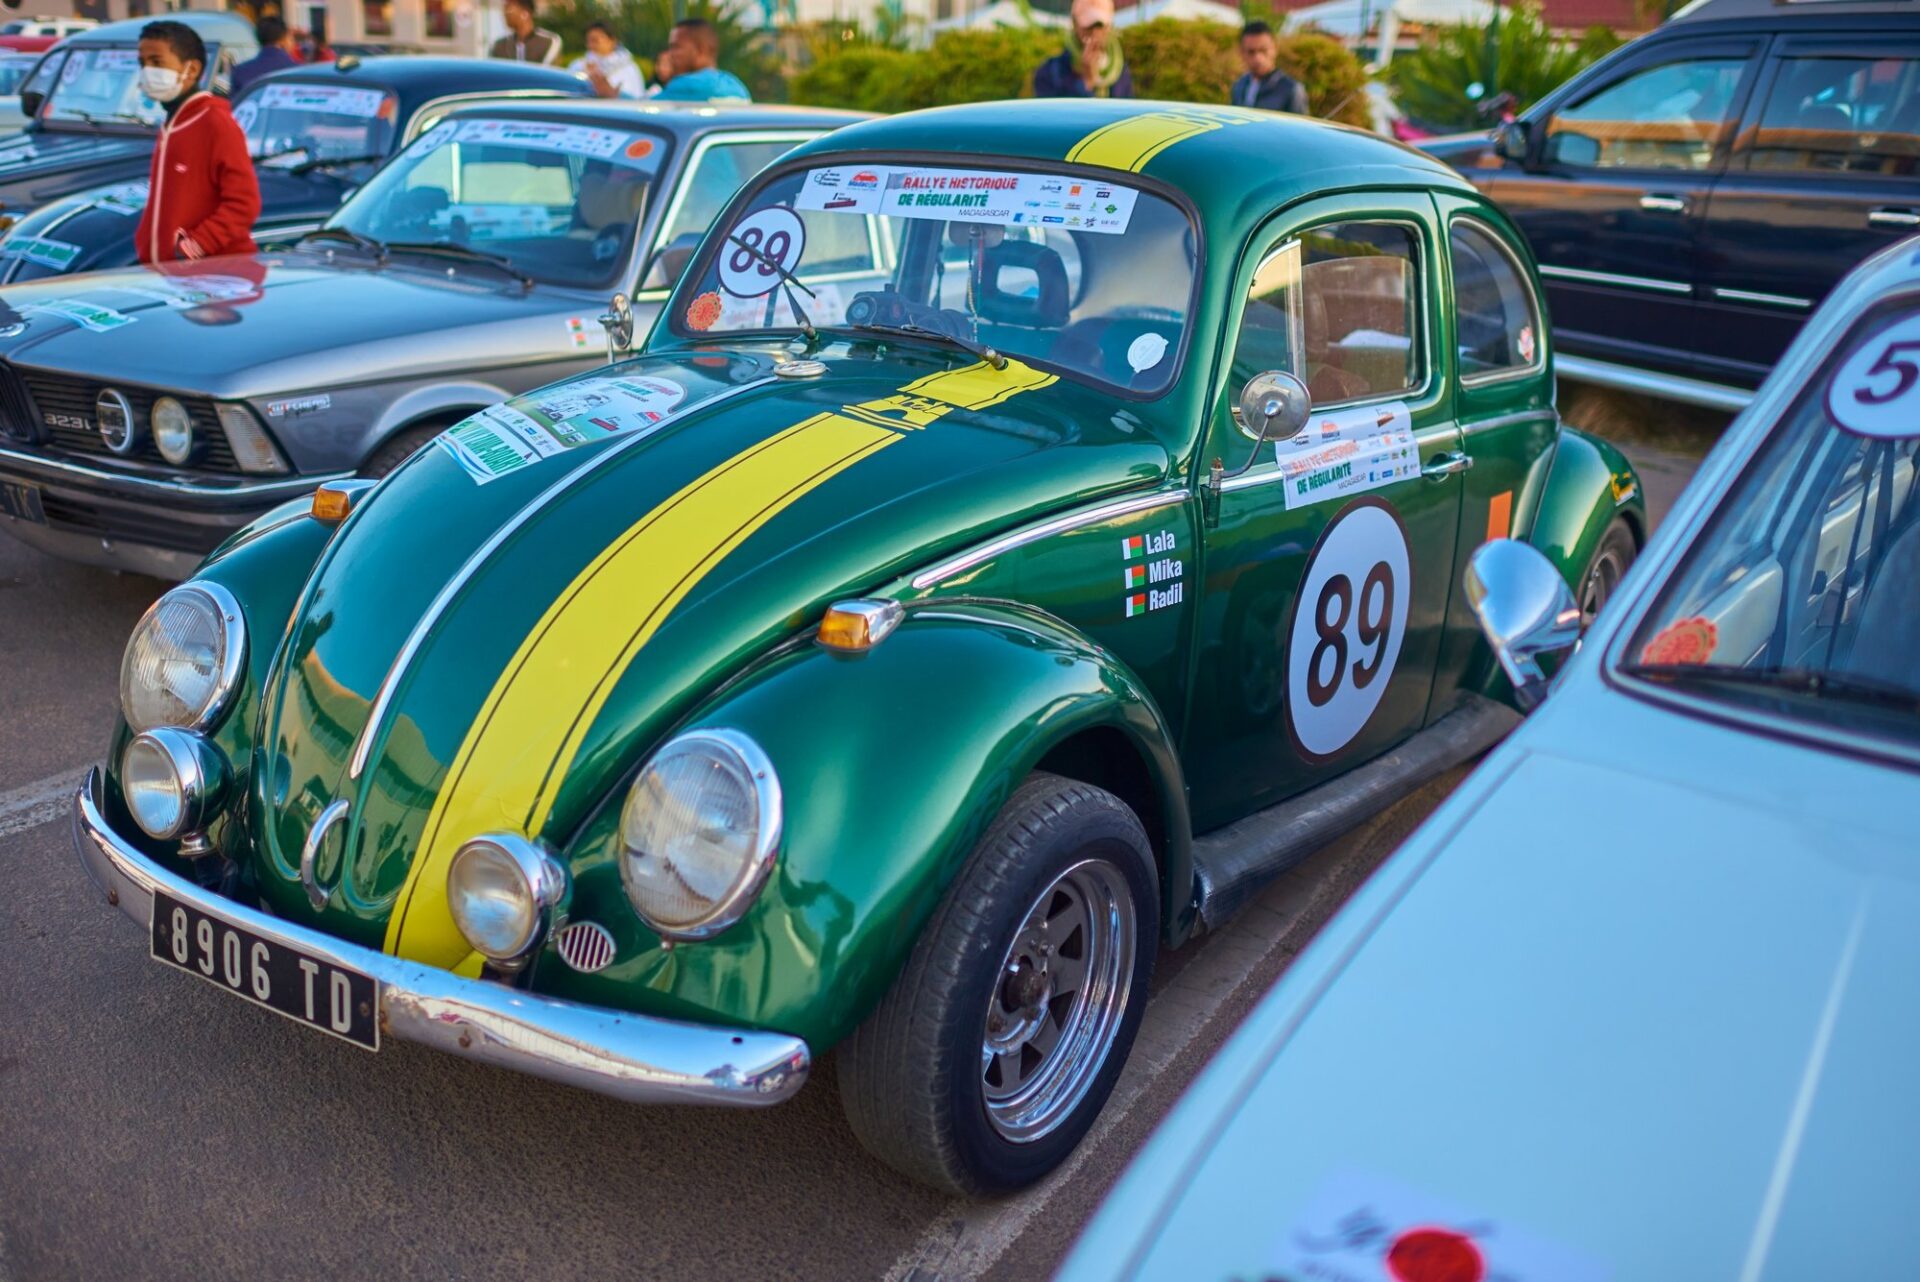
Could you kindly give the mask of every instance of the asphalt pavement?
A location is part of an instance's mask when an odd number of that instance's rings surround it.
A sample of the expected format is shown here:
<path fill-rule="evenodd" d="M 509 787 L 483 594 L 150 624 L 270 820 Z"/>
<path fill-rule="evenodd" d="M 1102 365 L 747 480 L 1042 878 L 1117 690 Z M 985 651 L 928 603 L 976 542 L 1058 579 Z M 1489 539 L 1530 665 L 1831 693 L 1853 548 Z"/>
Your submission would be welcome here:
<path fill-rule="evenodd" d="M 841 1121 L 830 1058 L 793 1102 L 764 1114 L 639 1108 L 395 1043 L 375 1056 L 310 1032 L 147 959 L 144 935 L 95 892 L 71 854 L 65 802 L 85 766 L 99 758 L 114 722 L 119 655 L 134 622 L 165 584 L 51 561 L 0 534 L 0 1177 L 0 1282 L 74 1278 L 752 1278 L 1044 1278 L 1155 1122 L 1255 999 L 1345 897 L 1458 780 L 1445 778 L 1296 869 L 1224 930 L 1161 960 L 1146 1026 L 1112 1108 L 1067 1168 L 1035 1191 L 993 1203 L 959 1203 L 906 1181 L 864 1154 Z M 1632 449 L 1657 520 L 1691 472 L 1690 459 Z"/>

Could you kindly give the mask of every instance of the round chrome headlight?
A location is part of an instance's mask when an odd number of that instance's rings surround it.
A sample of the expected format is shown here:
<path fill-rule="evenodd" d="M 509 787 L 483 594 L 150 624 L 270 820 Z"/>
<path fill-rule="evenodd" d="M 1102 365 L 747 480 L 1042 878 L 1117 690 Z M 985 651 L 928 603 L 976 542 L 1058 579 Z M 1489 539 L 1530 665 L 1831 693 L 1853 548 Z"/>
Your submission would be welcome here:
<path fill-rule="evenodd" d="M 683 734 L 666 745 L 646 764 L 633 786 L 623 809 L 621 870 L 630 902 L 643 920 L 663 937 L 684 940 L 705 939 L 734 924 L 754 901 L 772 870 L 781 834 L 782 808 L 779 782 L 767 755 L 746 735 L 726 729 L 702 729 Z"/>
<path fill-rule="evenodd" d="M 149 608 L 133 632 L 124 655 L 120 677 L 120 703 L 127 723 L 137 732 L 165 725 L 205 731 L 216 722 L 239 682 L 245 653 L 245 629 L 239 603 L 227 589 L 211 582 L 195 582 L 170 590 Z"/>
<path fill-rule="evenodd" d="M 525 838 L 513 835 L 490 835 L 472 840 L 458 850 L 448 870 L 448 904 L 456 925 L 473 949 L 498 963 L 522 959 L 537 945 L 549 923 L 550 911 L 560 900 L 565 888 L 565 873 L 540 847 Z"/>
<path fill-rule="evenodd" d="M 164 727 L 137 735 L 124 752 L 121 764 L 121 791 L 128 810 L 141 829 L 158 840 L 170 840 L 202 829 L 225 799 L 228 777 L 225 760 L 216 747 L 199 735 L 173 727 Z"/>
<path fill-rule="evenodd" d="M 187 410 L 181 402 L 171 397 L 162 396 L 155 401 L 150 414 L 150 425 L 154 441 L 163 459 L 177 466 L 185 464 L 191 455 L 194 443 L 192 420 Z"/>

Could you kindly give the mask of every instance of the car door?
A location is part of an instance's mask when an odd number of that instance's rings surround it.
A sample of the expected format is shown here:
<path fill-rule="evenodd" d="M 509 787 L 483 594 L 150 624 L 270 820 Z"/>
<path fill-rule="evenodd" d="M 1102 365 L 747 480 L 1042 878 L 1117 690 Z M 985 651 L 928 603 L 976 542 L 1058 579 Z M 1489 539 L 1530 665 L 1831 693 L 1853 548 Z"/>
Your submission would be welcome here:
<path fill-rule="evenodd" d="M 1775 43 L 1724 175 L 1713 189 L 1702 231 L 1702 267 L 1706 277 L 1699 351 L 1732 378 L 1752 384 L 1764 377 L 1820 300 L 1861 259 L 1920 228 L 1920 36 L 1879 32 L 1874 35 L 1784 37 Z"/>
<path fill-rule="evenodd" d="M 1505 170 L 1486 187 L 1522 228 L 1538 260 L 1560 349 L 1594 358 L 1687 371 L 1696 334 L 1696 240 L 1712 182 L 1724 164 L 1731 134 L 1762 43 L 1758 37 L 1653 40 L 1642 54 L 1619 59 L 1612 70 L 1532 122 L 1529 168 L 1518 176 Z"/>
<path fill-rule="evenodd" d="M 1458 442 L 1445 366 L 1436 347 L 1442 247 L 1434 242 L 1432 199 L 1424 193 L 1372 194 L 1321 200 L 1268 225 L 1240 266 L 1227 343 L 1230 370 L 1208 429 L 1203 459 L 1220 462 L 1221 478 L 1210 486 L 1193 706 L 1184 741 L 1195 826 L 1203 831 L 1294 794 L 1381 753 L 1421 727 L 1425 719 L 1452 579 L 1461 490 Z M 1233 410 L 1248 379 L 1269 369 L 1296 374 L 1316 402 L 1308 427 L 1292 440 L 1260 445 L 1244 433 Z"/>

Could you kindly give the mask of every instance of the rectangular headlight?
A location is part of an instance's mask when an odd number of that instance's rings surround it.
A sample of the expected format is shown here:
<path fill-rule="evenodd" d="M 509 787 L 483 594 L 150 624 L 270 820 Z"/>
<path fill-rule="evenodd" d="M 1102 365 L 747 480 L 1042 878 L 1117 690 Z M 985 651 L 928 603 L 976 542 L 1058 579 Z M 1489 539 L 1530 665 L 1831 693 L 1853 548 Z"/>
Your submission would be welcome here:
<path fill-rule="evenodd" d="M 216 406 L 219 422 L 238 465 L 245 472 L 263 474 L 285 474 L 291 469 L 248 406 L 237 404 L 220 404 Z"/>

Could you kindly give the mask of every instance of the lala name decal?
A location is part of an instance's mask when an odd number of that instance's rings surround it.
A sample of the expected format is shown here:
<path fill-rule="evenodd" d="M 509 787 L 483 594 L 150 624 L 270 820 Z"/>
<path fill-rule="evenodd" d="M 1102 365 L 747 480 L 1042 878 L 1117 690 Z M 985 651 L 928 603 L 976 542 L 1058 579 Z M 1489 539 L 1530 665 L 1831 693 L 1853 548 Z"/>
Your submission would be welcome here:
<path fill-rule="evenodd" d="M 1184 562 L 1171 554 L 1177 551 L 1177 536 L 1173 530 L 1160 530 L 1124 537 L 1122 541 L 1123 576 L 1123 617 L 1130 618 L 1180 604 L 1184 598 Z"/>

